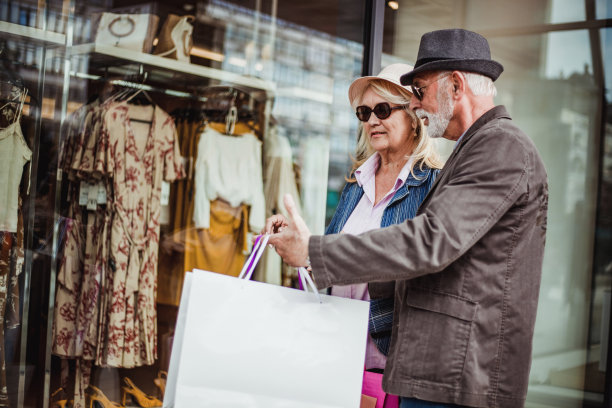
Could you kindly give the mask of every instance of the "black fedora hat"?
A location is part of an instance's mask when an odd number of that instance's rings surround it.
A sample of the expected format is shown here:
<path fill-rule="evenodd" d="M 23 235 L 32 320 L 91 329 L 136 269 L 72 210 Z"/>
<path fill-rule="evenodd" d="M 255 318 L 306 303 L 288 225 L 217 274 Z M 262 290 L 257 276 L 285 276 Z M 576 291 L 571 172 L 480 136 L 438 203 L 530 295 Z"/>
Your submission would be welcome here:
<path fill-rule="evenodd" d="M 478 33 L 462 29 L 446 29 L 426 33 L 421 38 L 417 59 L 413 70 L 401 76 L 400 80 L 402 85 L 411 85 L 415 75 L 423 71 L 455 70 L 474 72 L 490 77 L 494 82 L 503 71 L 503 65 L 491 59 L 489 45 L 486 39 Z"/>

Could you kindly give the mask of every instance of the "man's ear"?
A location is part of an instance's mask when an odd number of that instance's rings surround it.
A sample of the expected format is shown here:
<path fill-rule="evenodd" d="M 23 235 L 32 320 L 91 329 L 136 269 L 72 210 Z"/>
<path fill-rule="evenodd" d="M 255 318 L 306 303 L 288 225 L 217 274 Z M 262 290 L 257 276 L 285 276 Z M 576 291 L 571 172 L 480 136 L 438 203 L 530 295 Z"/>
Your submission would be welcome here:
<path fill-rule="evenodd" d="M 467 85 L 466 79 L 464 75 L 458 71 L 453 71 L 451 75 L 451 81 L 453 89 L 453 95 L 458 97 L 462 95 L 466 91 Z"/>

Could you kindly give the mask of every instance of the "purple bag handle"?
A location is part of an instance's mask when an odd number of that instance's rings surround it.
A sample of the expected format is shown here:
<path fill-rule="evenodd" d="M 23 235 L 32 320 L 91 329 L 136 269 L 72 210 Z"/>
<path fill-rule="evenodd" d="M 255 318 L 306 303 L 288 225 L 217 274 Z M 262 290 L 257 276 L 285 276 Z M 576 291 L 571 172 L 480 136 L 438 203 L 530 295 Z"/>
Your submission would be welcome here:
<path fill-rule="evenodd" d="M 238 277 L 240 279 L 250 280 L 257 264 L 263 253 L 266 247 L 267 243 L 269 239 L 269 234 L 257 236 L 252 251 L 244 265 Z"/>
<path fill-rule="evenodd" d="M 250 280 L 257 264 L 266 248 L 269 238 L 269 234 L 261 235 L 256 237 L 253 248 L 238 277 L 240 279 Z M 298 273 L 300 280 L 299 282 L 300 288 L 306 292 L 310 289 L 315 295 L 320 304 L 322 301 L 320 295 L 313 281 L 304 267 L 298 268 Z"/>

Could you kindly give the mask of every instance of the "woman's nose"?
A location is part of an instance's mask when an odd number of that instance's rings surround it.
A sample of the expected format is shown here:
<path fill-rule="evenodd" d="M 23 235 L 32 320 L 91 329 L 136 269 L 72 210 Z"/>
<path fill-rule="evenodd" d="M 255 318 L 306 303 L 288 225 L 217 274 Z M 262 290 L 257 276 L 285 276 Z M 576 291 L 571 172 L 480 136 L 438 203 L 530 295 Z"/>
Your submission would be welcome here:
<path fill-rule="evenodd" d="M 371 112 L 370 116 L 367 122 L 370 126 L 374 126 L 380 123 L 380 119 L 373 113 L 375 112 Z"/>

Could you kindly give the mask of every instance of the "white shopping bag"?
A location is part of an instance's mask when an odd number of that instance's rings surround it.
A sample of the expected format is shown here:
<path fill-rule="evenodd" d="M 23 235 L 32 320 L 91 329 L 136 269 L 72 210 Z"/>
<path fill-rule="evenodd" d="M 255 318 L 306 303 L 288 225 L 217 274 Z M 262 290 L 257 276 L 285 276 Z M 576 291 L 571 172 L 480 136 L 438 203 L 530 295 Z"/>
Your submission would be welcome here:
<path fill-rule="evenodd" d="M 190 408 L 207 407 L 216 408 L 233 407 L 240 408 L 261 407 L 270 408 L 359 407 L 363 374 L 369 307 L 367 302 L 329 296 L 247 280 L 265 246 L 265 241 L 247 261 L 244 279 L 197 270 L 186 276 L 178 317 L 163 407 Z M 306 275 L 304 285 L 313 284 Z"/>

